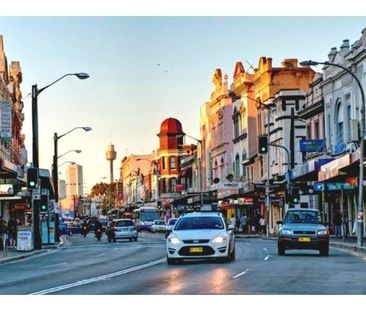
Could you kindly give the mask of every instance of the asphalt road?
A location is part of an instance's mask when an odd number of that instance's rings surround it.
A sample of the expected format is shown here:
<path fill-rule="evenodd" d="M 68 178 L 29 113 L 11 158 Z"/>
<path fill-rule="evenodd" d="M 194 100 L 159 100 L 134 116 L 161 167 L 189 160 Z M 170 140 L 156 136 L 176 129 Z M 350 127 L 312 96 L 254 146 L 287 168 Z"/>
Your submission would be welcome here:
<path fill-rule="evenodd" d="M 165 261 L 165 240 L 163 234 L 141 233 L 137 242 L 122 241 L 115 243 L 107 243 L 105 235 L 99 243 L 90 233 L 85 239 L 79 235 L 71 237 L 62 248 L 21 260 L 0 265 L 0 294 L 99 295 L 132 295 L 136 294 L 153 295 L 169 294 L 178 295 L 237 294 L 243 295 L 268 294 L 308 294 L 313 295 L 342 294 L 366 294 L 366 257 L 348 251 L 331 248 L 329 257 L 320 257 L 317 251 L 287 251 L 285 256 L 277 256 L 276 241 L 258 238 L 244 239 L 236 239 L 236 261 L 229 263 L 205 262 L 199 261 L 170 266 Z"/>

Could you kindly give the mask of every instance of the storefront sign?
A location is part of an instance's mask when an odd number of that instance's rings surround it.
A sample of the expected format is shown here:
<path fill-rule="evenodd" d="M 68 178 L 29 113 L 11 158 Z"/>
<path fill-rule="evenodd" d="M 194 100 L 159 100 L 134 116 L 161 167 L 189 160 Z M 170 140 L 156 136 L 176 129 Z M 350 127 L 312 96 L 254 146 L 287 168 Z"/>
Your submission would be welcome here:
<path fill-rule="evenodd" d="M 316 182 L 313 187 L 314 191 L 318 191 L 316 192 L 322 191 L 324 190 L 324 186 L 325 186 L 327 191 L 336 191 L 347 190 L 351 190 L 355 189 L 355 186 L 349 183 L 322 183 Z"/>
<path fill-rule="evenodd" d="M 303 152 L 321 152 L 325 150 L 326 149 L 326 145 L 325 140 L 300 140 L 300 151 Z"/>
<path fill-rule="evenodd" d="M 214 188 L 211 190 L 226 190 L 235 189 L 239 189 L 243 188 L 243 183 L 239 182 L 229 182 L 225 183 L 221 183 L 215 184 L 211 187 Z"/>
<path fill-rule="evenodd" d="M 0 137 L 5 141 L 10 142 L 10 141 L 12 137 L 12 105 L 11 101 L 1 101 L 0 104 Z"/>
<path fill-rule="evenodd" d="M 21 226 L 18 228 L 17 239 L 17 250 L 20 251 L 28 251 L 33 250 L 33 246 L 32 235 L 31 227 Z"/>

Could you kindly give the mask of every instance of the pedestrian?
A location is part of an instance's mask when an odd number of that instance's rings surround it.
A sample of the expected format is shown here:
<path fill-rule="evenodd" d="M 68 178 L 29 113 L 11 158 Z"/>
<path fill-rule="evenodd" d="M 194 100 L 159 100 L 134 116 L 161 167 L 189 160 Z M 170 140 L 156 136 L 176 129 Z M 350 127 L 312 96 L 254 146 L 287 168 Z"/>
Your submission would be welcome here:
<path fill-rule="evenodd" d="M 261 214 L 260 217 L 259 222 L 260 234 L 265 234 L 266 232 L 266 223 L 264 218 Z"/>
<path fill-rule="evenodd" d="M 338 207 L 335 211 L 333 218 L 333 222 L 335 227 L 335 234 L 337 238 L 342 238 L 342 228 L 341 230 L 342 224 L 342 215 Z"/>
<path fill-rule="evenodd" d="M 0 249 L 5 251 L 6 249 L 6 240 L 7 228 L 7 224 L 5 220 L 4 220 L 2 216 L 0 216 Z"/>
<path fill-rule="evenodd" d="M 17 227 L 16 222 L 13 217 L 11 217 L 7 224 L 8 232 L 9 247 L 11 248 L 15 248 L 16 239 Z"/>
<path fill-rule="evenodd" d="M 242 232 L 243 234 L 247 234 L 248 232 L 247 228 L 248 226 L 248 219 L 246 215 L 247 214 L 243 214 L 240 219 L 240 224 L 242 228 Z"/>

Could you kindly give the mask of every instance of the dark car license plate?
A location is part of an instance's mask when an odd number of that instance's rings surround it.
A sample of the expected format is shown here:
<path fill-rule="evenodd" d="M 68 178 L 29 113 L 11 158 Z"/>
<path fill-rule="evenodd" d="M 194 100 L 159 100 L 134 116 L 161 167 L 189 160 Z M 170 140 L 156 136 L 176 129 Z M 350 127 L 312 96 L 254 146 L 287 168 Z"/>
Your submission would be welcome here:
<path fill-rule="evenodd" d="M 203 248 L 201 247 L 190 247 L 189 251 L 191 252 L 189 253 L 201 253 L 203 252 Z"/>

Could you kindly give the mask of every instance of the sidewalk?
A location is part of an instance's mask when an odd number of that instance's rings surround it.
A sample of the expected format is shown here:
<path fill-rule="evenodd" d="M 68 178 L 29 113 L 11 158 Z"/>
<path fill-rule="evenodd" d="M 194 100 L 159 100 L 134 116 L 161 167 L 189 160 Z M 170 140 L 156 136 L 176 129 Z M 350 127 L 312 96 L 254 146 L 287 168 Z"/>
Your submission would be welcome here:
<path fill-rule="evenodd" d="M 358 246 L 356 237 L 350 237 L 346 239 L 345 240 L 341 238 L 337 238 L 334 236 L 330 236 L 330 245 L 331 247 L 340 248 L 351 250 L 353 251 L 366 253 L 366 238 L 363 239 L 363 246 Z M 266 235 L 246 234 L 238 233 L 236 235 L 237 238 L 260 238 L 267 239 Z M 277 240 L 277 236 L 269 236 L 269 238 L 268 239 L 273 240 Z"/>
<path fill-rule="evenodd" d="M 64 239 L 65 238 L 61 237 L 60 242 L 53 245 L 42 245 L 42 249 L 40 250 L 24 251 L 17 251 L 16 249 L 8 248 L 7 247 L 6 254 L 7 255 L 5 255 L 3 250 L 0 251 L 0 264 L 18 260 L 22 259 L 42 253 L 48 252 L 47 251 L 47 250 L 61 247 L 64 243 Z"/>

